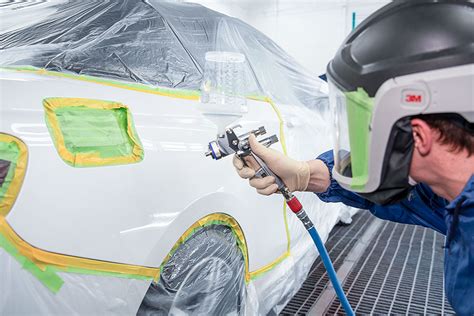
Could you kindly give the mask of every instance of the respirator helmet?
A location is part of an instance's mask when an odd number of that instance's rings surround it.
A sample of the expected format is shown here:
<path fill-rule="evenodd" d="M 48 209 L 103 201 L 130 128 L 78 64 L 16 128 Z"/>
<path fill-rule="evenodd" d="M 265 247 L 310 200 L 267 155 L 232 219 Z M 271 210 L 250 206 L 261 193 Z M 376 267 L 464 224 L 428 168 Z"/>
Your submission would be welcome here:
<path fill-rule="evenodd" d="M 414 146 L 411 124 L 411 117 L 427 114 L 442 114 L 455 121 L 470 134 L 474 132 L 474 4 L 469 1 L 424 0 L 394 1 L 382 8 L 363 21 L 346 39 L 327 68 L 330 102 L 334 117 L 334 160 L 333 176 L 343 188 L 353 191 L 378 204 L 393 203 L 406 197 L 410 190 L 409 172 Z"/>

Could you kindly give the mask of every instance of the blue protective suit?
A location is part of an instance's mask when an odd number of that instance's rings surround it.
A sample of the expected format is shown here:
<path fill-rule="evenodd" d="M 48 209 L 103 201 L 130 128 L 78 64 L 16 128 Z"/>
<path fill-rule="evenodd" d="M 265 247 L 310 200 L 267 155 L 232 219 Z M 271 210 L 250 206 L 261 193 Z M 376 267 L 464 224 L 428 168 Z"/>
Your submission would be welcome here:
<path fill-rule="evenodd" d="M 422 183 L 416 185 L 407 198 L 395 204 L 382 206 L 373 203 L 354 193 L 344 189 L 333 179 L 331 174 L 331 183 L 326 192 L 317 194 L 320 199 L 325 202 L 341 202 L 349 206 L 368 210 L 374 215 L 382 219 L 401 223 L 418 225 L 431 228 L 447 236 L 446 241 L 444 264 L 445 280 L 445 291 L 448 299 L 456 313 L 460 315 L 474 315 L 474 175 L 472 175 L 461 194 L 450 202 L 438 196 L 426 185 Z M 317 157 L 328 166 L 331 173 L 334 163 L 332 150 Z"/>

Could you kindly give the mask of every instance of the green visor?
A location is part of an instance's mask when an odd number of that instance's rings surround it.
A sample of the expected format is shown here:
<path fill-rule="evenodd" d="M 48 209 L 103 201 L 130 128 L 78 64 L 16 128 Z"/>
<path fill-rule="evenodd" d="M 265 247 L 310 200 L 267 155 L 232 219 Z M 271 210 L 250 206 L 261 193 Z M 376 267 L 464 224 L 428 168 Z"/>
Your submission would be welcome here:
<path fill-rule="evenodd" d="M 370 137 L 370 127 L 374 104 L 374 98 L 370 98 L 363 88 L 359 88 L 355 91 L 347 92 L 343 92 L 336 86 L 329 81 L 330 104 L 334 115 L 334 170 L 337 180 L 357 191 L 362 191 L 367 183 L 368 179 L 368 164 Z"/>

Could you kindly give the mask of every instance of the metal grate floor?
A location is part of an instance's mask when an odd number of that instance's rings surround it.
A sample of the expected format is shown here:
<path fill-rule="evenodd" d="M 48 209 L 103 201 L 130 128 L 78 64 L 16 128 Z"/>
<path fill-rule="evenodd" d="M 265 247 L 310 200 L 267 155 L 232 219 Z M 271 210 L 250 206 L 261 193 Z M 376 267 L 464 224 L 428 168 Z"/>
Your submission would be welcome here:
<path fill-rule="evenodd" d="M 343 263 L 344 259 L 364 232 L 364 228 L 370 224 L 374 218 L 369 212 L 360 212 L 353 217 L 353 223 L 349 225 L 338 225 L 334 227 L 325 245 L 336 270 L 337 271 Z M 300 289 L 279 315 L 302 315 L 307 314 L 313 305 L 318 299 L 323 291 L 329 284 L 329 279 L 322 262 L 318 257 L 313 264 L 307 278 Z"/>
<path fill-rule="evenodd" d="M 384 221 L 344 281 L 343 287 L 354 310 L 358 314 L 454 314 L 444 295 L 443 274 L 444 236 L 432 230 L 417 226 L 400 224 Z M 312 305 L 316 302 L 328 284 L 327 275 L 318 257 L 301 289 L 282 311 L 281 315 L 304 315 L 309 313 Z M 330 236 L 326 245 L 337 270 L 357 240 L 373 219 L 369 212 L 362 211 L 354 217 L 354 223 L 348 226 L 336 226 Z M 332 315 L 344 313 L 336 297 L 326 309 L 326 314 Z"/>

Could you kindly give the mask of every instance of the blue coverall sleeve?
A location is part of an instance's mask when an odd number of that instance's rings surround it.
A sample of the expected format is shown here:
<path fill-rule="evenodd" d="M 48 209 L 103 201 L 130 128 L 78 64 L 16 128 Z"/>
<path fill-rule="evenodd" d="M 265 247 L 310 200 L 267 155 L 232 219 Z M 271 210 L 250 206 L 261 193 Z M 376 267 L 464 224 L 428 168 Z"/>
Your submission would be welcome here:
<path fill-rule="evenodd" d="M 332 176 L 332 171 L 334 164 L 334 159 L 332 150 L 321 154 L 317 159 L 322 160 L 328 167 L 331 179 L 331 183 L 326 192 L 316 194 L 323 202 L 342 202 L 343 204 L 357 208 L 369 210 L 374 215 L 382 219 L 402 223 L 420 225 L 434 229 L 441 233 L 445 234 L 446 228 L 442 213 L 447 201 L 437 196 L 425 185 L 419 184 L 415 187 L 407 198 L 398 203 L 389 205 L 378 205 L 369 201 L 353 192 L 343 189 Z"/>

